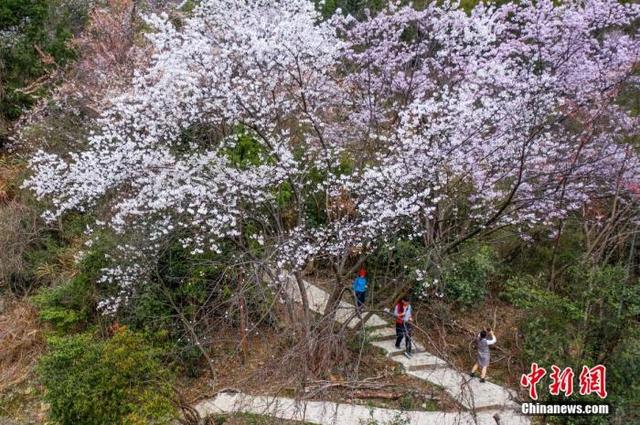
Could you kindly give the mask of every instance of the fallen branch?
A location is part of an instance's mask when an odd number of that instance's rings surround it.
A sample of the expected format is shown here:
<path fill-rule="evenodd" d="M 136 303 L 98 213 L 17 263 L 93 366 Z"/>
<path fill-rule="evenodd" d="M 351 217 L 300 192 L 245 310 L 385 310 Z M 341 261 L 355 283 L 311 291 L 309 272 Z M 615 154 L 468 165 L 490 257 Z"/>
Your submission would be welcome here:
<path fill-rule="evenodd" d="M 395 384 L 374 382 L 381 379 L 388 378 L 388 373 L 356 381 L 328 381 L 324 380 L 320 381 L 312 381 L 305 387 L 304 391 L 306 395 L 305 398 L 311 398 L 331 388 L 343 388 L 351 390 L 362 391 L 366 390 L 371 391 L 379 391 L 391 387 L 398 386 Z"/>
<path fill-rule="evenodd" d="M 383 399 L 394 400 L 398 399 L 403 396 L 404 393 L 399 391 L 368 391 L 358 390 L 349 394 L 350 398 L 363 399 Z"/>

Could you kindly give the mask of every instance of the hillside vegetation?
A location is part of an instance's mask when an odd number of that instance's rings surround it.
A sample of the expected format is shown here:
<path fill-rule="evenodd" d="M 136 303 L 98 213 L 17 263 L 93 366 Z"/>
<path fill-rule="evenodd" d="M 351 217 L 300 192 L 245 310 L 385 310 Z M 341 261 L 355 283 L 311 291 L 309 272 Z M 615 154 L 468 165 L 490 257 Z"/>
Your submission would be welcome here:
<path fill-rule="evenodd" d="M 358 270 L 365 267 L 369 284 L 365 310 L 382 314 L 404 294 L 412 297 L 418 340 L 462 370 L 469 370 L 475 359 L 473 340 L 480 330 L 491 326 L 497 335 L 488 379 L 516 389 L 526 399 L 520 380 L 534 362 L 547 368 L 607 365 L 607 399 L 592 395 L 553 396 L 541 384 L 539 402 L 609 403 L 614 412 L 602 417 L 536 417 L 534 423 L 573 424 L 630 424 L 640 421 L 640 157 L 638 153 L 640 122 L 640 4 L 597 0 L 578 2 L 442 2 L 219 0 L 160 2 L 148 0 L 6 0 L 0 4 L 0 423 L 103 424 L 194 423 L 192 403 L 227 388 L 253 393 L 376 404 L 399 409 L 452 410 L 457 408 L 442 390 L 403 376 L 355 330 L 337 326 L 332 319 L 339 300 L 354 301 L 350 286 Z M 320 285 L 332 295 L 324 316 L 313 313 L 303 292 L 302 303 L 293 302 L 287 281 L 302 288 L 302 278 Z M 212 423 L 270 423 L 268 418 L 248 416 L 211 418 Z"/>

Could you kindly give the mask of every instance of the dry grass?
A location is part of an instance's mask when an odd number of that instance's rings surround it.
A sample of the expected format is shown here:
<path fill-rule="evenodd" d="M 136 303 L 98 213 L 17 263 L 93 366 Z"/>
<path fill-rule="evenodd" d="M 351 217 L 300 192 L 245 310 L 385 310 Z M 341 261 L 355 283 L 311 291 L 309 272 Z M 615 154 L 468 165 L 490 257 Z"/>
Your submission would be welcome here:
<path fill-rule="evenodd" d="M 18 187 L 18 176 L 22 171 L 22 166 L 11 163 L 6 157 L 0 156 L 0 288 L 9 287 L 11 283 L 22 284 L 21 278 L 27 271 L 27 266 L 24 259 L 25 254 L 30 246 L 39 236 L 42 229 L 39 223 L 39 218 L 37 212 L 31 208 L 19 202 Z"/>
<path fill-rule="evenodd" d="M 8 286 L 11 280 L 24 274 L 27 266 L 24 260 L 24 255 L 32 242 L 38 237 L 41 229 L 38 223 L 38 216 L 32 209 L 12 200 L 0 204 L 0 286 Z"/>
<path fill-rule="evenodd" d="M 11 302 L 0 316 L 0 394 L 22 383 L 29 378 L 33 371 L 38 359 L 44 348 L 44 341 L 41 329 L 38 323 L 37 311 L 26 302 Z"/>
<path fill-rule="evenodd" d="M 21 169 L 20 167 L 12 165 L 9 162 L 4 156 L 0 156 L 0 205 L 7 203 L 14 195 L 11 189 L 11 183 L 15 180 L 17 175 L 20 173 Z"/>

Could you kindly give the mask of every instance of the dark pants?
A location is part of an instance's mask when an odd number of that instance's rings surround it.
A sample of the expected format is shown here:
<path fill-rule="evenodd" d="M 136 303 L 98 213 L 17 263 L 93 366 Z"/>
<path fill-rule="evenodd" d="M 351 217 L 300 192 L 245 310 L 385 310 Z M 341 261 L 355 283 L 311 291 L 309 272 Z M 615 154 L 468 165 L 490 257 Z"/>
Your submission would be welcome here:
<path fill-rule="evenodd" d="M 366 292 L 362 291 L 363 292 L 357 291 L 355 291 L 356 301 L 356 305 L 358 310 L 361 310 L 364 305 Z"/>
<path fill-rule="evenodd" d="M 396 324 L 396 340 L 395 345 L 398 349 L 404 336 L 405 340 L 406 352 L 411 354 L 412 348 L 411 337 L 412 331 L 412 327 L 411 323 L 405 323 L 403 324 Z"/>

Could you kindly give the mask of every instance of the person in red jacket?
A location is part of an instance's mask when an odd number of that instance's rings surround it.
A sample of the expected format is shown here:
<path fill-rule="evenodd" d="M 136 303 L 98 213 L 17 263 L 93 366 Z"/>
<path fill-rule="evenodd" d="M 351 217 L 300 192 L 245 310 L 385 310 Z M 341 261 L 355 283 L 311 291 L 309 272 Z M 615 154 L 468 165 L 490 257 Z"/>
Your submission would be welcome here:
<path fill-rule="evenodd" d="M 394 315 L 396 319 L 396 338 L 395 347 L 399 349 L 403 338 L 405 339 L 405 356 L 411 359 L 412 345 L 411 337 L 412 333 L 412 307 L 409 298 L 404 295 L 394 308 Z"/>

